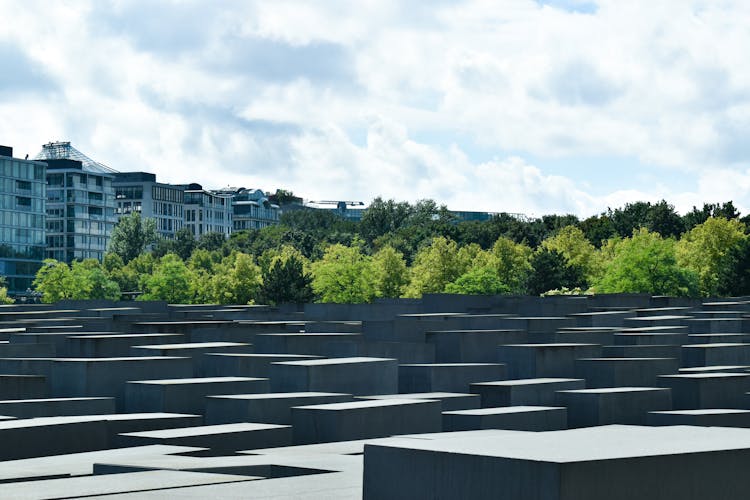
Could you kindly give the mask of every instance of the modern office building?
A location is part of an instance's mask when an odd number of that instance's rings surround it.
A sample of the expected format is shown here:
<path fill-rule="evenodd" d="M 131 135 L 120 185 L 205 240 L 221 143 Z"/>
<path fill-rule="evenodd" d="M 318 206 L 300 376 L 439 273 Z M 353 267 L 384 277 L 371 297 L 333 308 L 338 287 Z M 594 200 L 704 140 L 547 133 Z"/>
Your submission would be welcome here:
<path fill-rule="evenodd" d="M 173 238 L 176 232 L 184 226 L 184 193 L 187 186 L 157 183 L 155 174 L 143 172 L 121 172 L 115 174 L 113 182 L 115 194 L 115 214 L 119 217 L 136 212 L 140 213 L 142 218 L 150 218 L 155 220 L 157 234 L 165 238 Z"/>
<path fill-rule="evenodd" d="M 233 219 L 232 226 L 232 231 L 238 231 L 250 229 L 259 229 L 279 223 L 280 214 L 281 212 L 279 206 L 270 201 L 268 195 L 261 190 L 257 189 L 235 188 L 227 188 L 222 190 L 213 191 L 214 193 L 231 196 L 232 202 L 232 215 Z"/>
<path fill-rule="evenodd" d="M 210 232 L 219 232 L 228 237 L 232 231 L 232 195 L 212 192 L 203 189 L 200 184 L 188 184 L 184 193 L 184 204 L 185 226 L 191 229 L 196 238 Z"/>
<path fill-rule="evenodd" d="M 4 277 L 10 294 L 15 295 L 23 295 L 30 288 L 35 275 L 41 264 L 44 257 L 45 241 L 45 219 L 46 165 L 41 162 L 13 158 L 13 149 L 6 146 L 0 146 L 0 275 Z"/>
<path fill-rule="evenodd" d="M 116 171 L 92 160 L 66 142 L 52 142 L 44 145 L 42 151 L 34 158 L 47 164 L 46 240 L 47 244 L 46 257 L 69 263 L 73 261 L 93 258 L 102 261 L 116 220 L 113 181 Z"/>

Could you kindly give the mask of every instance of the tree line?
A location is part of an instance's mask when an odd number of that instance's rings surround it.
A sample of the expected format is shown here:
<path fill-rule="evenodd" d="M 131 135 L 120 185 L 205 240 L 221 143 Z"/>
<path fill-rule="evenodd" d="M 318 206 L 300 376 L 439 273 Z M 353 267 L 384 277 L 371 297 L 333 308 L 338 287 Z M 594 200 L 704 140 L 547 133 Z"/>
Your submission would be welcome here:
<path fill-rule="evenodd" d="M 412 203 L 376 198 L 357 223 L 325 211 L 296 210 L 284 212 L 279 225 L 233 233 L 228 239 L 219 233 L 208 233 L 195 238 L 189 229 L 180 229 L 174 239 L 157 238 L 154 221 L 135 214 L 122 218 L 113 232 L 108 253 L 101 264 L 93 259 L 67 264 L 47 259 L 34 282 L 46 303 L 63 299 L 116 298 L 130 293 L 142 300 L 166 300 L 173 303 L 266 304 L 315 301 L 351 303 L 368 302 L 381 297 L 419 297 L 424 293 L 517 294 L 647 293 L 680 296 L 750 295 L 748 217 L 742 217 L 731 202 L 705 205 L 680 216 L 666 200 L 658 203 L 636 202 L 582 220 L 572 215 L 548 215 L 534 219 L 500 213 L 485 221 L 459 221 L 445 208 L 428 199 Z"/>

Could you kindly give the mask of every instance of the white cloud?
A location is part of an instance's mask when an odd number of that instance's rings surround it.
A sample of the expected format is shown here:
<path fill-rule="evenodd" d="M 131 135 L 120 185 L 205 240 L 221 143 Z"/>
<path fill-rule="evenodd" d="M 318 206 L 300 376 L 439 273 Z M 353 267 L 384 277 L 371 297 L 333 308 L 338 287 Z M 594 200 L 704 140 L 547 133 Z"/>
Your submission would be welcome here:
<path fill-rule="evenodd" d="M 0 0 L 0 10 L 16 21 L 0 26 L 0 42 L 17 44 L 46 84 L 19 94 L 0 87 L 0 117 L 0 140 L 32 154 L 49 140 L 68 139 L 92 157 L 121 170 L 153 170 L 165 181 L 291 189 L 309 198 L 370 199 L 376 195 L 410 200 L 431 197 L 454 208 L 537 213 L 556 211 L 588 214 L 630 201 L 667 199 L 683 210 L 706 201 L 734 199 L 737 205 L 750 207 L 750 146 L 750 69 L 745 62 L 750 43 L 750 3 L 739 1 L 620 1 L 572 2 L 569 10 L 528 0 L 443 0 L 426 5 L 378 0 L 352 3 L 335 0 L 311 3 L 288 0 L 269 2 L 163 2 L 152 18 L 143 17 L 143 4 L 133 0 L 56 4 Z M 633 184 L 603 188 L 591 184 L 583 167 L 555 176 L 545 171 L 545 159 L 595 157 L 634 158 Z M 671 187 L 675 175 L 691 177 L 687 190 Z M 638 183 L 645 173 L 661 182 Z"/>

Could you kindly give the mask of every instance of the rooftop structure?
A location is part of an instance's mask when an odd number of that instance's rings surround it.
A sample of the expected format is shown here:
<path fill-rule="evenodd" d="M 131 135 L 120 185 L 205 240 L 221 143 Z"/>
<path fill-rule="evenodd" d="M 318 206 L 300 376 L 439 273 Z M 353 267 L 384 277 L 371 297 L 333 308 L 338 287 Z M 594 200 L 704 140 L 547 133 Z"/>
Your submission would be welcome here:
<path fill-rule="evenodd" d="M 114 192 L 112 184 L 116 171 L 90 158 L 73 147 L 67 142 L 51 142 L 44 145 L 41 152 L 35 158 L 47 164 L 46 237 L 47 246 L 46 257 L 69 263 L 73 261 L 91 258 L 102 261 L 116 220 L 114 209 Z"/>
<path fill-rule="evenodd" d="M 39 152 L 34 159 L 42 161 L 51 160 L 75 160 L 81 162 L 82 169 L 87 172 L 106 174 L 115 174 L 117 171 L 103 164 L 93 160 L 75 148 L 71 146 L 70 142 L 51 142 L 44 145 L 42 151 Z"/>

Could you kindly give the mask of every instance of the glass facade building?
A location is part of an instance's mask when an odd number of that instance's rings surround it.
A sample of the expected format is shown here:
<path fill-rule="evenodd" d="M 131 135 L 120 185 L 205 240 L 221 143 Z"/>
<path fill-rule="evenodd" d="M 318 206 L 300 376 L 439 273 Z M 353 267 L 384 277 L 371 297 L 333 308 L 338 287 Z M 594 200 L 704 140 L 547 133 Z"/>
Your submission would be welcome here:
<path fill-rule="evenodd" d="M 191 229 L 196 238 L 206 233 L 213 232 L 223 233 L 227 238 L 232 231 L 232 196 L 227 194 L 219 194 L 204 190 L 200 184 L 189 184 L 185 192 L 184 204 L 185 226 Z"/>
<path fill-rule="evenodd" d="M 0 146 L 0 273 L 5 279 L 9 292 L 14 295 L 22 294 L 30 288 L 35 275 L 44 257 L 45 241 L 45 225 L 46 165 L 41 162 L 12 158 L 12 148 Z"/>
<path fill-rule="evenodd" d="M 223 190 L 213 192 L 215 193 L 232 197 L 232 231 L 238 231 L 252 229 L 259 229 L 273 225 L 278 224 L 281 212 L 279 206 L 271 202 L 263 191 L 258 189 L 234 188 L 230 188 Z"/>
<path fill-rule="evenodd" d="M 174 185 L 157 183 L 155 174 L 143 172 L 123 172 L 115 174 L 114 185 L 116 206 L 115 211 L 118 218 L 136 212 L 140 213 L 142 218 L 150 218 L 155 220 L 157 233 L 164 238 L 174 238 L 176 232 L 184 226 L 184 197 L 185 185 Z"/>
<path fill-rule="evenodd" d="M 116 220 L 113 183 L 114 171 L 88 158 L 67 143 L 47 143 L 37 158 L 47 163 L 46 256 L 66 263 L 91 258 L 102 261 Z"/>

